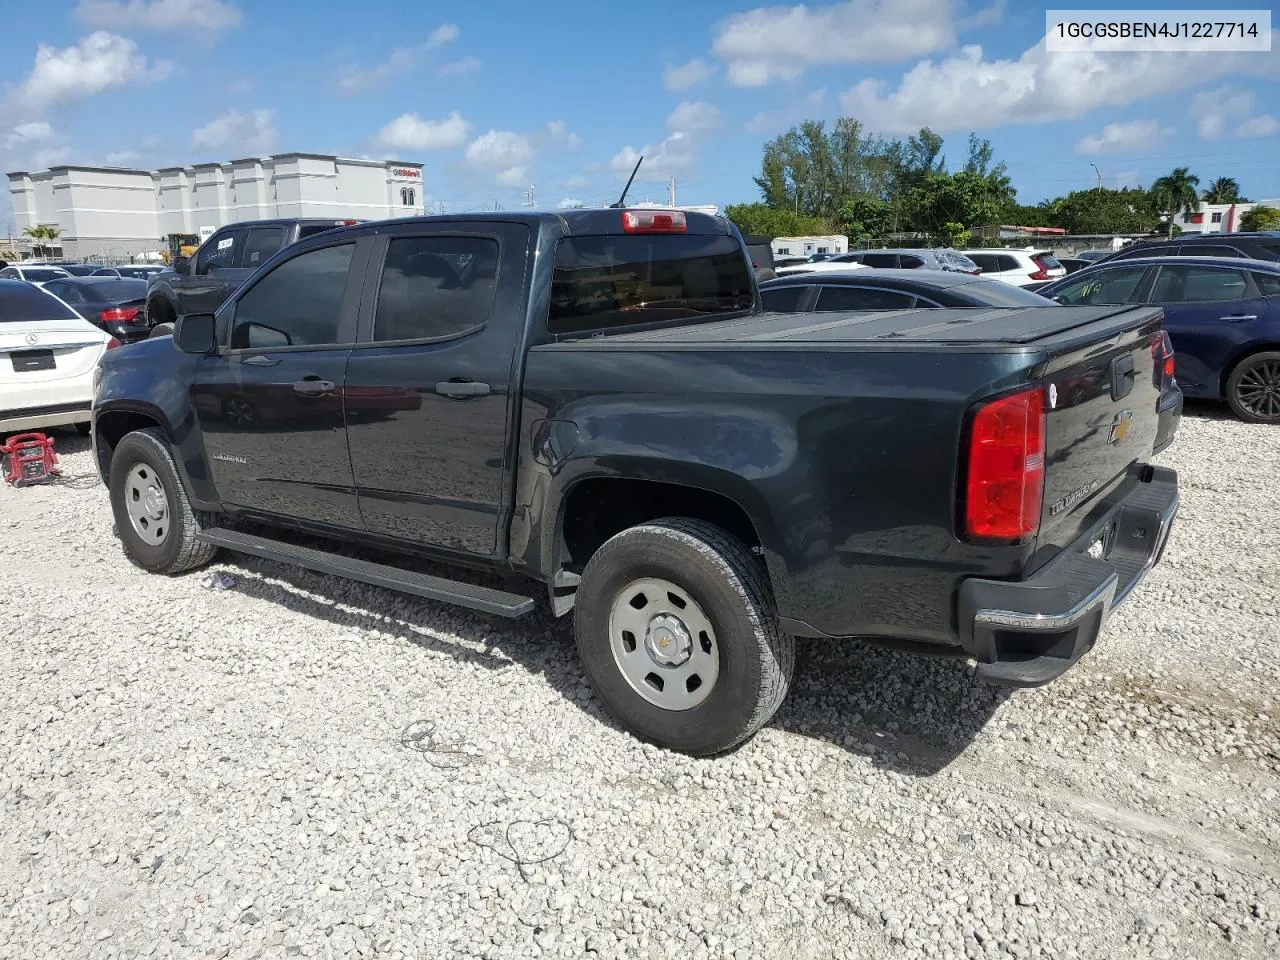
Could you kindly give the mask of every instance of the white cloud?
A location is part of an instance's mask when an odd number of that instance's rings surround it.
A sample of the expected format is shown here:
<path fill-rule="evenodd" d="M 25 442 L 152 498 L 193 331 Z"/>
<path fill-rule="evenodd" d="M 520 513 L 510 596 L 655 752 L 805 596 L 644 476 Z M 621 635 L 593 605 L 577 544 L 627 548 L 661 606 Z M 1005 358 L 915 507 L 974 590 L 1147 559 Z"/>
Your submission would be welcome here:
<path fill-rule="evenodd" d="M 162 30 L 194 29 L 216 33 L 239 26 L 243 15 L 237 6 L 224 0 L 130 0 L 80 0 L 74 14 L 78 19 L 92 26 L 120 30 L 132 28 Z"/>
<path fill-rule="evenodd" d="M 437 71 L 440 76 L 460 76 L 472 74 L 480 70 L 482 66 L 482 62 L 477 57 L 470 56 L 441 65 Z"/>
<path fill-rule="evenodd" d="M 18 148 L 31 144 L 47 141 L 54 138 L 54 129 L 47 121 L 32 121 L 25 123 L 19 124 L 13 128 L 5 139 L 5 148 L 10 149 Z"/>
<path fill-rule="evenodd" d="M 568 130 L 564 121 L 556 120 L 547 122 L 545 129 L 545 138 L 550 146 L 567 150 L 572 152 L 580 149 L 582 141 L 577 134 Z"/>
<path fill-rule="evenodd" d="M 1267 68 L 1265 61 L 1244 62 L 1209 53 L 1045 53 L 1042 41 L 1015 59 L 985 61 L 980 45 L 964 46 L 958 55 L 939 61 L 920 61 L 902 77 L 896 89 L 881 81 L 866 79 L 841 95 L 843 110 L 860 119 L 870 128 L 889 133 L 909 132 L 926 125 L 941 133 L 998 127 L 1005 124 L 1047 122 L 1078 117 L 1097 107 L 1126 105 L 1152 96 L 1170 93 L 1228 73 Z"/>
<path fill-rule="evenodd" d="M 224 148 L 247 151 L 253 153 L 266 153 L 273 149 L 277 140 L 277 132 L 272 125 L 273 110 L 260 109 L 244 114 L 234 109 L 230 109 L 205 125 L 192 132 L 191 145 L 200 148 Z"/>
<path fill-rule="evenodd" d="M 557 204 L 557 208 L 562 209 L 577 209 L 582 208 L 586 205 L 581 201 L 574 198 L 564 198 Z"/>
<path fill-rule="evenodd" d="M 707 133 L 719 128 L 723 120 L 720 110 L 712 104 L 702 101 L 683 101 L 677 105 L 666 121 L 668 129 L 673 132 L 683 132 L 691 134 Z"/>
<path fill-rule="evenodd" d="M 1252 118 L 1239 125 L 1235 132 L 1235 136 L 1243 138 L 1256 138 L 1269 137 L 1280 133 L 1280 121 L 1268 114 L 1263 114 Z"/>
<path fill-rule="evenodd" d="M 38 150 L 33 154 L 30 166 L 36 169 L 43 169 L 64 163 L 70 159 L 71 151 L 67 146 L 45 148 Z"/>
<path fill-rule="evenodd" d="M 339 68 L 338 90 L 345 95 L 356 95 L 383 85 L 396 76 L 402 76 L 412 71 L 418 58 L 422 53 L 434 50 L 457 39 L 460 31 L 456 25 L 445 24 L 435 29 L 422 43 L 413 46 L 396 48 L 382 62 L 368 68 L 346 63 Z"/>
<path fill-rule="evenodd" d="M 950 47 L 955 37 L 953 0 L 852 0 L 814 9 L 804 5 L 760 8 L 731 16 L 720 24 L 713 45 L 713 52 L 728 64 L 728 80 L 737 87 L 761 87 L 775 81 L 795 79 L 812 65 L 894 61 L 919 56 Z"/>
<path fill-rule="evenodd" d="M 119 166 L 129 166 L 141 159 L 141 155 L 135 151 L 127 150 L 108 152 L 105 158 L 108 165 Z"/>
<path fill-rule="evenodd" d="M 445 119 L 437 121 L 424 120 L 416 114 L 403 114 L 386 125 L 374 138 L 375 145 L 382 149 L 423 151 L 455 148 L 465 143 L 470 131 L 470 125 L 457 111 L 453 111 Z"/>
<path fill-rule="evenodd" d="M 672 91 L 681 91 L 689 89 L 705 82 L 714 74 L 714 68 L 701 59 L 694 59 L 682 65 L 667 68 L 663 75 L 663 82 L 666 89 Z"/>
<path fill-rule="evenodd" d="M 1131 152 L 1148 148 L 1174 133 L 1174 129 L 1160 125 L 1159 120 L 1147 120 L 1108 124 L 1098 133 L 1086 136 L 1076 143 L 1076 152 L 1087 155 L 1096 155 Z"/>
<path fill-rule="evenodd" d="M 514 131 L 491 130 L 476 139 L 468 146 L 465 157 L 468 163 L 473 167 L 493 174 L 499 185 L 511 187 L 520 186 L 529 180 L 529 168 L 535 155 L 535 150 L 528 137 Z"/>
<path fill-rule="evenodd" d="M 1239 138 L 1255 138 L 1272 136 L 1280 132 L 1280 122 L 1268 114 L 1249 116 L 1254 112 L 1256 99 L 1253 91 L 1239 90 L 1227 85 L 1218 88 L 1199 92 L 1192 98 L 1188 112 L 1197 123 L 1197 134 L 1201 139 L 1216 140 L 1231 136 Z"/>
<path fill-rule="evenodd" d="M 610 167 L 616 173 L 629 175 L 640 156 L 645 157 L 637 179 L 662 179 L 689 171 L 696 164 L 696 154 L 690 136 L 684 132 L 675 132 L 656 145 L 646 145 L 638 151 L 631 145 L 624 146 L 611 160 Z"/>
<path fill-rule="evenodd" d="M 460 34 L 459 28 L 453 24 L 443 24 L 432 31 L 424 45 L 427 50 L 436 49 L 457 39 Z"/>
<path fill-rule="evenodd" d="M 20 110 L 35 112 L 47 107 L 99 94 L 107 90 L 160 80 L 169 74 L 173 64 L 167 61 L 158 61 L 152 64 L 140 53 L 132 40 L 104 31 L 98 31 L 84 38 L 77 44 L 60 50 L 44 44 L 39 45 L 31 71 L 11 94 L 11 102 Z"/>

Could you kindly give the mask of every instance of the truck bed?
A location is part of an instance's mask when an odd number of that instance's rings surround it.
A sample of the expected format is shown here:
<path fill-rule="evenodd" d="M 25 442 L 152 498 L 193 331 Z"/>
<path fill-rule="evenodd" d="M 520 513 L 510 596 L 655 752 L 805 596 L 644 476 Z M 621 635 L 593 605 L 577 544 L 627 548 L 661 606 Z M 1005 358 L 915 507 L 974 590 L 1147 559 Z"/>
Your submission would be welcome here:
<path fill-rule="evenodd" d="M 916 308 L 897 311 L 815 314 L 765 313 L 737 319 L 613 335 L 591 341 L 598 345 L 656 343 L 666 346 L 685 344 L 703 346 L 720 343 L 746 346 L 752 343 L 890 343 L 896 346 L 935 344 L 949 347 L 978 344 L 989 345 L 1065 347 L 1081 336 L 1100 337 L 1103 327 L 1114 325 L 1116 330 L 1130 328 L 1160 314 L 1158 307 L 1106 306 L 1053 306 L 1046 300 L 1046 307 L 995 308 Z"/>

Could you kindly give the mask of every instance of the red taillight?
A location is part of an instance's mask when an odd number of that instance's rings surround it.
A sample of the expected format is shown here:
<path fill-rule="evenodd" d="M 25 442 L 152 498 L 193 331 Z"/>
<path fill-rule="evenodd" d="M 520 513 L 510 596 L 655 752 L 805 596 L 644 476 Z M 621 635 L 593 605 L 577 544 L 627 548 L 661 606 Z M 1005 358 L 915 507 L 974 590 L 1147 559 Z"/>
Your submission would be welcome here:
<path fill-rule="evenodd" d="M 1162 331 L 1153 337 L 1151 346 L 1154 365 L 1156 383 L 1162 394 L 1173 385 L 1175 377 L 1175 354 L 1167 332 Z"/>
<path fill-rule="evenodd" d="M 622 225 L 624 232 L 633 234 L 642 233 L 685 233 L 687 229 L 686 214 L 682 211 L 640 210 L 623 211 Z"/>
<path fill-rule="evenodd" d="M 1038 387 L 985 403 L 977 409 L 970 426 L 964 519 L 967 534 L 973 538 L 1013 540 L 1025 537 L 1038 530 L 1042 503 L 1045 463 L 1045 422 L 1042 389 Z"/>
<path fill-rule="evenodd" d="M 101 312 L 100 319 L 104 322 L 131 322 L 136 318 L 139 312 L 138 308 L 113 308 Z"/>
<path fill-rule="evenodd" d="M 1039 269 L 1030 275 L 1030 279 L 1034 281 L 1042 281 L 1050 279 L 1049 273 L 1050 267 L 1037 257 L 1031 257 L 1032 261 Z"/>
<path fill-rule="evenodd" d="M 123 343 L 114 337 L 110 337 L 106 343 L 105 349 L 108 350 L 120 347 Z"/>
<path fill-rule="evenodd" d="M 346 219 L 342 220 L 335 220 L 335 226 L 347 226 L 354 225 L 358 223 L 358 221 L 353 219 Z"/>

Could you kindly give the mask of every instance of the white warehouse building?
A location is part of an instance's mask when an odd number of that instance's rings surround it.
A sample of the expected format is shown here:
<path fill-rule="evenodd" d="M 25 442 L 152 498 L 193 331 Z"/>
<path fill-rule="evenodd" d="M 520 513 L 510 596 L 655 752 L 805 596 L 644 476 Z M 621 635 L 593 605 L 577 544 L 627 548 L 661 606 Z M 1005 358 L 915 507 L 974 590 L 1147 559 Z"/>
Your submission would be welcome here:
<path fill-rule="evenodd" d="M 50 225 L 59 229 L 61 255 L 67 259 L 100 258 L 128 259 L 159 253 L 167 249 L 169 234 L 206 236 L 226 223 L 273 218 L 325 218 L 371 220 L 424 214 L 421 164 L 398 161 L 377 161 L 302 153 L 287 154 L 167 168 L 151 171 L 113 167 L 63 165 L 38 173 L 19 171 L 8 174 L 17 235 L 29 226 Z"/>

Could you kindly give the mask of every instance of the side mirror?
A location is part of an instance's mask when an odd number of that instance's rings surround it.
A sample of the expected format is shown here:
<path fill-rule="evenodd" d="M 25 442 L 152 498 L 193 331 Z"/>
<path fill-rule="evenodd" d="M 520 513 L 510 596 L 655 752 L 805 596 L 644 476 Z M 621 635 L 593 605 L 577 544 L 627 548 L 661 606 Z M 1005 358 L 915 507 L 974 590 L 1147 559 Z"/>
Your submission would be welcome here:
<path fill-rule="evenodd" d="M 216 346 L 215 319 L 213 314 L 189 314 L 178 317 L 173 327 L 173 342 L 178 349 L 187 353 L 205 355 L 213 352 Z"/>
<path fill-rule="evenodd" d="M 190 263 L 189 258 L 181 256 L 177 256 L 172 262 L 171 267 L 174 272 L 183 275 L 188 274 L 188 270 Z"/>

